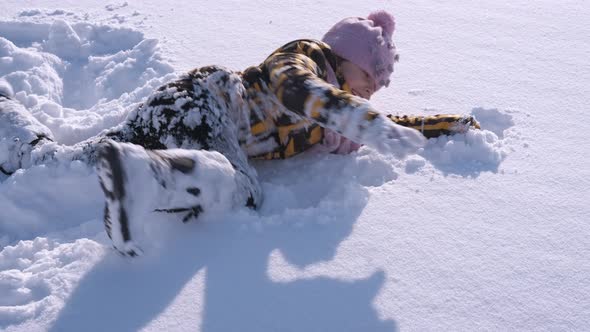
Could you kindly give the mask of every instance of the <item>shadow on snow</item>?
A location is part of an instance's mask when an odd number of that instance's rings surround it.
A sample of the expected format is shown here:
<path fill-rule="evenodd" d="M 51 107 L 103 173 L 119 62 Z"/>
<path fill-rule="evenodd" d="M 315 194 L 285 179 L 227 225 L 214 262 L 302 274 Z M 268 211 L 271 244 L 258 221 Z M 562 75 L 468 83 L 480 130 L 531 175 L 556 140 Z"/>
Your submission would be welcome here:
<path fill-rule="evenodd" d="M 318 206 L 310 200 L 307 206 L 289 207 L 273 211 L 261 211 L 260 215 L 241 211 L 231 216 L 231 220 L 208 221 L 178 226 L 157 254 L 126 261 L 110 253 L 84 276 L 49 331 L 104 331 L 108 330 L 127 331 L 138 330 L 157 318 L 172 302 L 189 281 L 204 268 L 205 276 L 204 304 L 199 306 L 200 298 L 194 299 L 194 316 L 199 314 L 199 307 L 203 307 L 201 331 L 265 331 L 270 330 L 293 331 L 394 331 L 398 329 L 394 320 L 380 320 L 372 303 L 385 281 L 385 272 L 377 271 L 365 279 L 347 281 L 324 276 L 290 281 L 273 281 L 268 274 L 270 253 L 278 249 L 289 263 L 298 267 L 304 267 L 314 263 L 332 260 L 340 243 L 350 235 L 353 225 L 366 205 L 368 190 L 354 181 L 346 183 L 334 180 L 335 186 L 328 193 L 325 189 L 326 181 L 307 182 L 306 186 L 293 189 L 324 193 L 317 198 L 321 203 L 340 207 L 332 210 L 327 206 Z M 329 157 L 327 163 L 338 174 L 351 165 L 353 158 Z M 341 198 L 331 198 L 335 193 L 340 193 Z M 191 311 L 184 311 L 182 315 L 190 315 Z"/>

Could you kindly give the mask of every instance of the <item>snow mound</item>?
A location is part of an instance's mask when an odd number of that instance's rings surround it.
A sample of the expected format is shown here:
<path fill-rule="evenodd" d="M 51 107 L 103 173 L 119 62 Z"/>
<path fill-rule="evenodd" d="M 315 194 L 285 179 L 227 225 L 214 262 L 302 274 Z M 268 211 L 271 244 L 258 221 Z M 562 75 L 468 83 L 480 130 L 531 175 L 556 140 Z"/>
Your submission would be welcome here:
<path fill-rule="evenodd" d="M 465 133 L 457 134 L 450 136 L 443 136 L 429 139 L 427 144 L 419 154 L 423 158 L 430 162 L 434 168 L 446 175 L 451 174 L 470 177 L 476 177 L 483 172 L 497 172 L 500 165 L 512 148 L 510 140 L 505 139 L 505 132 L 514 125 L 511 114 L 494 109 L 486 109 L 478 107 L 473 109 L 471 113 L 480 123 L 482 130 L 469 130 Z M 405 162 L 406 173 L 416 173 L 427 164 L 418 157 L 411 157 Z"/>
<path fill-rule="evenodd" d="M 504 131 L 513 126 L 514 124 L 511 114 L 506 114 L 496 109 L 487 109 L 480 107 L 472 109 L 472 113 L 484 128 L 491 131 L 495 134 L 500 138 L 504 138 Z"/>
<path fill-rule="evenodd" d="M 53 131 L 57 140 L 63 143 L 72 144 L 94 135 L 104 129 L 120 123 L 131 109 L 157 87 L 175 77 L 172 66 L 161 57 L 157 39 L 144 39 L 142 33 L 126 28 L 116 28 L 109 26 L 97 26 L 85 23 L 70 24 L 63 20 L 56 20 L 51 24 L 37 24 L 21 22 L 0 22 L 0 56 L 0 76 L 12 85 L 16 98 L 26 106 L 39 120 Z"/>
<path fill-rule="evenodd" d="M 12 87 L 8 82 L 3 79 L 0 79 L 0 96 L 12 97 L 14 94 Z"/>
<path fill-rule="evenodd" d="M 445 174 L 454 174 L 468 176 L 476 176 L 483 171 L 489 171 L 496 172 L 500 164 L 505 157 L 506 153 L 503 148 L 503 143 L 493 132 L 485 130 L 479 131 L 473 131 L 471 130 L 464 134 L 460 134 L 449 137 L 443 136 L 430 140 L 421 155 L 432 163 L 433 166 L 441 171 Z"/>

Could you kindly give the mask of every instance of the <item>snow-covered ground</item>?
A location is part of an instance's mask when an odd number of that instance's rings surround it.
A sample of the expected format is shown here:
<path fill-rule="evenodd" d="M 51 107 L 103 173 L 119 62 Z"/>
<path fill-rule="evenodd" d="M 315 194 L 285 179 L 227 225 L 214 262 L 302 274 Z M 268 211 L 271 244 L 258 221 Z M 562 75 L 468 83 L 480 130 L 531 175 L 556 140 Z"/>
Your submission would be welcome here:
<path fill-rule="evenodd" d="M 371 102 L 383 112 L 399 114 L 461 113 L 475 115 L 485 130 L 433 140 L 418 154 L 401 161 L 364 147 L 354 155 L 307 155 L 284 161 L 256 162 L 267 199 L 260 212 L 241 210 L 184 225 L 172 217 L 155 214 L 144 224 L 151 241 L 145 256 L 129 261 L 112 252 L 101 222 L 103 202 L 94 171 L 79 162 L 53 167 L 37 166 L 0 179 L 0 331 L 393 331 L 485 330 L 590 331 L 590 191 L 590 168 L 585 161 L 590 150 L 590 121 L 586 121 L 590 90 L 590 5 L 585 1 L 401 1 L 200 1 L 172 3 L 149 1 L 4 0 L 0 17 L 0 75 L 12 84 L 19 100 L 65 144 L 78 142 L 116 124 L 157 86 L 190 68 L 215 63 L 239 70 L 262 61 L 273 49 L 296 38 L 319 38 L 334 23 L 345 16 L 363 16 L 376 9 L 388 9 L 398 18 L 394 37 L 402 55 L 391 88 L 379 92 Z"/>

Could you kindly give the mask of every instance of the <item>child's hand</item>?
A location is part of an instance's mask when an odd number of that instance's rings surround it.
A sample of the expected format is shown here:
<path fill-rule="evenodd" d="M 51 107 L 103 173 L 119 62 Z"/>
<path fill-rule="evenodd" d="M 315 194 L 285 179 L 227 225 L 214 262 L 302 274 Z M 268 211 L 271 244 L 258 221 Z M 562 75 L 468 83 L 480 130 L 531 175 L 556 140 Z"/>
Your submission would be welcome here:
<path fill-rule="evenodd" d="M 426 138 L 418 131 L 414 129 L 404 127 L 396 124 L 384 116 L 380 116 L 373 121 L 370 128 L 366 132 L 363 138 L 364 143 L 376 149 L 380 152 L 386 154 L 394 154 L 397 158 L 402 158 L 409 154 L 415 153 L 420 148 L 426 144 Z"/>

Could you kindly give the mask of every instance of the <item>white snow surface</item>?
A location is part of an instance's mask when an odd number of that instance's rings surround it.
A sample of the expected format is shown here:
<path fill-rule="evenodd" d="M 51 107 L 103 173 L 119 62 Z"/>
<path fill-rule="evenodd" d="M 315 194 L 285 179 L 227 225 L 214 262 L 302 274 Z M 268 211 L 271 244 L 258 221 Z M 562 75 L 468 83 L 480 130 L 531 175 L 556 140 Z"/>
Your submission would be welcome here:
<path fill-rule="evenodd" d="M 431 140 L 419 153 L 400 160 L 365 147 L 351 155 L 305 155 L 284 161 L 256 162 L 267 199 L 260 211 L 238 210 L 207 217 L 186 225 L 171 216 L 154 214 L 144 220 L 151 241 L 144 256 L 131 260 L 120 257 L 111 248 L 102 225 L 103 201 L 94 170 L 79 162 L 54 167 L 38 166 L 0 178 L 0 331 L 296 331 L 590 331 L 590 232 L 589 181 L 590 122 L 586 120 L 590 82 L 590 6 L 587 1 L 409 1 L 193 1 L 169 3 L 158 1 L 3 0 L 0 16 L 0 78 L 12 84 L 14 95 L 64 144 L 76 143 L 118 123 L 155 88 L 191 68 L 215 63 L 238 70 L 260 62 L 274 49 L 296 38 L 320 38 L 331 25 L 346 16 L 363 16 L 376 9 L 385 9 L 396 15 L 397 27 L 394 37 L 401 56 L 391 87 L 380 92 L 370 101 L 380 111 L 397 114 L 457 113 L 475 115 L 484 130 Z"/>

